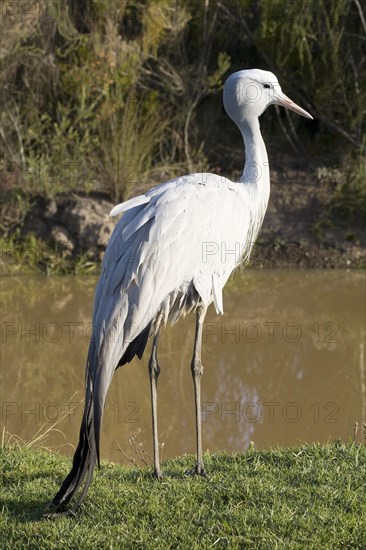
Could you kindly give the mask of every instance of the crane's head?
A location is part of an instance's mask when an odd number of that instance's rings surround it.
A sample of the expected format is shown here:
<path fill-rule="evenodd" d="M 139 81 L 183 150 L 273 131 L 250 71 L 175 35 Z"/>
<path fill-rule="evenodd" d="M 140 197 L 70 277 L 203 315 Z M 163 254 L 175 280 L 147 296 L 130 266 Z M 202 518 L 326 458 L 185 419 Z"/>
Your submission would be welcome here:
<path fill-rule="evenodd" d="M 259 69 L 250 69 L 236 72 L 230 75 L 226 81 L 224 87 L 224 106 L 227 113 L 234 122 L 240 126 L 244 121 L 254 117 L 259 117 L 269 105 L 274 104 L 283 106 L 307 118 L 313 118 L 310 114 L 295 103 L 283 93 L 276 77 L 273 73 Z"/>

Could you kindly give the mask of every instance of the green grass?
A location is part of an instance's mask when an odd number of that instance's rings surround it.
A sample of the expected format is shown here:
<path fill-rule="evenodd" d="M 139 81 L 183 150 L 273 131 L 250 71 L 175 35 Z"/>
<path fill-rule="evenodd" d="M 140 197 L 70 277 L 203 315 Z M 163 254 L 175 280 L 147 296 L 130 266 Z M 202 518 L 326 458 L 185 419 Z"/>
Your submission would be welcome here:
<path fill-rule="evenodd" d="M 42 518 L 42 510 L 49 499 L 54 495 L 70 466 L 70 460 L 45 451 L 17 446 L 2 449 L 2 506 L 0 536 L 4 548 L 208 548 L 366 548 L 366 445 L 334 443 L 326 446 L 306 445 L 296 449 L 279 449 L 268 451 L 258 451 L 251 449 L 244 454 L 207 454 L 205 460 L 208 478 L 186 477 L 183 472 L 193 464 L 193 457 L 185 456 L 164 463 L 164 478 L 159 481 L 152 480 L 150 469 L 137 469 L 106 463 L 97 471 L 86 501 L 73 517 L 51 520 Z"/>
<path fill-rule="evenodd" d="M 65 275 L 69 274 L 82 275 L 94 275 L 99 273 L 101 260 L 97 259 L 89 258 L 87 253 L 76 255 L 67 254 L 66 252 L 55 247 L 47 244 L 39 238 L 32 234 L 21 237 L 17 234 L 5 236 L 0 236 L 0 276 L 20 274 L 42 273 L 48 275 Z"/>

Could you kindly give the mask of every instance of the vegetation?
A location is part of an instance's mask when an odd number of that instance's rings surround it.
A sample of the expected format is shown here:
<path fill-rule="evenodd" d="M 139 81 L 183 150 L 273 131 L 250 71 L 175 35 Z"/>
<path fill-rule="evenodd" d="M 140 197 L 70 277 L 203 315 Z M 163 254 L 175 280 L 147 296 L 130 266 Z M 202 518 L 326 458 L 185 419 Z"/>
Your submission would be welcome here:
<path fill-rule="evenodd" d="M 242 151 L 236 130 L 226 119 L 221 106 L 221 86 L 228 73 L 243 67 L 257 66 L 275 71 L 285 90 L 314 114 L 317 122 L 310 123 L 283 112 L 278 117 L 282 130 L 282 138 L 266 136 L 272 156 L 287 142 L 305 162 L 317 155 L 316 162 L 341 169 L 341 182 L 334 182 L 335 194 L 329 209 L 336 209 L 336 215 L 353 216 L 353 205 L 365 210 L 365 146 L 366 65 L 363 53 L 366 37 L 365 15 L 359 0 L 304 0 L 288 1 L 215 0 L 208 2 L 197 0 L 86 0 L 82 2 L 27 0 L 21 3 L 5 2 L 2 12 L 1 85 L 3 105 L 0 122 L 2 185 L 5 190 L 21 189 L 31 193 L 51 195 L 64 191 L 107 190 L 116 201 L 125 198 L 139 187 L 193 170 L 224 170 L 231 175 L 241 162 Z M 271 115 L 264 120 L 264 131 L 271 127 Z M 222 140 L 223 128 L 228 138 Z"/>
<path fill-rule="evenodd" d="M 43 273 L 47 275 L 64 275 L 68 274 L 83 275 L 95 275 L 99 273 L 100 262 L 93 257 L 89 257 L 87 252 L 80 255 L 74 256 L 62 249 L 47 244 L 41 239 L 30 233 L 22 237 L 18 229 L 14 232 L 6 236 L 0 236 L 0 276 L 7 275 L 39 273 Z"/>
<path fill-rule="evenodd" d="M 153 479 L 149 469 L 138 469 L 104 463 L 96 475 L 87 500 L 74 517 L 51 520 L 42 518 L 42 510 L 53 495 L 70 467 L 70 460 L 41 450 L 17 446 L 2 449 L 2 513 L 0 523 L 0 533 L 4 548 L 155 548 L 303 548 L 364 548 L 366 537 L 366 503 L 364 497 L 366 478 L 366 447 L 361 444 L 347 444 L 335 443 L 327 446 L 308 445 L 293 449 L 278 449 L 264 452 L 249 449 L 247 453 L 230 456 L 223 453 L 205 456 L 209 478 L 185 477 L 184 472 L 192 463 L 193 457 L 186 456 L 164 463 L 164 478 L 158 482 Z"/>
<path fill-rule="evenodd" d="M 365 139 L 366 65 L 363 49 L 366 41 L 366 16 L 359 0 L 278 0 L 274 2 L 246 0 L 183 0 L 84 0 L 18 1 L 2 5 L 1 20 L 0 78 L 2 109 L 0 115 L 0 193 L 1 273 L 42 271 L 49 274 L 88 273 L 99 270 L 94 259 L 84 255 L 76 257 L 21 230 L 38 195 L 48 198 L 61 193 L 107 192 L 114 201 L 121 201 L 153 184 L 188 172 L 214 171 L 235 179 L 242 164 L 242 146 L 237 130 L 223 113 L 221 93 L 223 82 L 231 71 L 255 66 L 275 71 L 287 93 L 315 115 L 315 122 L 293 117 L 286 111 L 272 109 L 261 121 L 273 166 L 285 172 L 284 165 L 293 171 L 288 185 L 298 169 L 316 172 L 321 187 L 327 186 L 325 204 L 313 229 L 318 238 L 328 228 L 344 223 L 352 239 L 366 216 L 366 143 Z M 292 164 L 282 156 L 287 147 L 291 149 Z"/>

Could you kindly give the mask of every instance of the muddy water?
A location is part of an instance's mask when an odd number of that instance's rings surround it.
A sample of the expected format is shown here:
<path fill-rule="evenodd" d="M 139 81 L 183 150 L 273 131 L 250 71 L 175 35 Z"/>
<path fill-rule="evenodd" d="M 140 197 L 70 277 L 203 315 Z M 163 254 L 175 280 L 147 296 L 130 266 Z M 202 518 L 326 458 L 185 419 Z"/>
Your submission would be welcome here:
<path fill-rule="evenodd" d="M 365 273 L 357 271 L 248 271 L 237 275 L 225 289 L 224 300 L 225 316 L 216 316 L 211 306 L 204 330 L 203 361 L 205 368 L 202 383 L 203 447 L 210 450 L 244 451 L 252 441 L 256 448 L 268 448 L 278 445 L 294 445 L 304 442 L 352 438 L 356 421 L 360 427 L 355 439 L 360 440 L 366 410 L 365 393 Z M 81 416 L 84 379 L 84 364 L 88 346 L 95 278 L 46 278 L 31 276 L 5 278 L 2 282 L 2 337 L 1 382 L 2 422 L 8 431 L 27 441 L 35 437 L 39 428 L 43 434 L 63 412 L 69 413 L 40 443 L 70 455 L 76 442 Z M 163 333 L 160 346 L 159 413 L 159 435 L 165 458 L 194 451 L 194 411 L 190 364 L 194 330 L 193 315 Z M 117 370 L 108 395 L 102 431 L 102 457 L 118 462 L 150 462 L 151 444 L 150 400 L 147 361 L 146 357 Z"/>

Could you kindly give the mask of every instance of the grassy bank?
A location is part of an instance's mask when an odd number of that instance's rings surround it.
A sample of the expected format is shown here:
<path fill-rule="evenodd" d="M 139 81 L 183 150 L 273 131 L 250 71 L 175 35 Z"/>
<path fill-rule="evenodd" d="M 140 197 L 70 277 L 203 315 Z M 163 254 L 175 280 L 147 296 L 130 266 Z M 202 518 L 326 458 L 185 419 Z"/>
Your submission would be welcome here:
<path fill-rule="evenodd" d="M 2 449 L 2 507 L 0 535 L 4 548 L 224 548 L 366 548 L 366 445 L 335 443 L 327 446 L 305 445 L 295 449 L 278 449 L 270 451 L 258 451 L 251 449 L 247 453 L 230 456 L 223 453 L 205 456 L 208 478 L 188 478 L 184 476 L 184 470 L 192 465 L 193 458 L 186 456 L 164 463 L 164 478 L 158 482 L 153 480 L 149 469 L 133 469 L 104 462 L 101 469 L 97 472 L 87 500 L 75 517 L 50 520 L 41 518 L 42 509 L 58 488 L 70 466 L 70 460 L 44 451 L 17 447 Z"/>
<path fill-rule="evenodd" d="M 90 258 L 87 253 L 74 256 L 54 246 L 47 244 L 41 239 L 32 234 L 28 234 L 24 238 L 20 238 L 16 235 L 4 236 L 0 236 L 0 276 L 39 273 L 47 275 L 66 275 L 70 274 L 79 275 L 95 275 L 99 274 L 101 260 L 98 258 Z"/>

